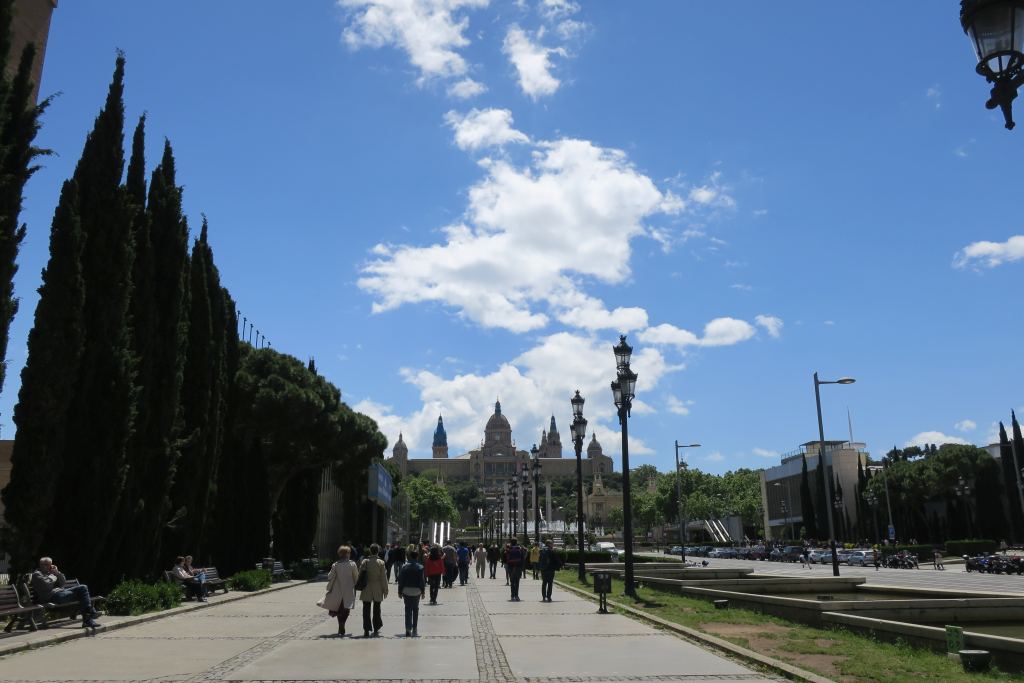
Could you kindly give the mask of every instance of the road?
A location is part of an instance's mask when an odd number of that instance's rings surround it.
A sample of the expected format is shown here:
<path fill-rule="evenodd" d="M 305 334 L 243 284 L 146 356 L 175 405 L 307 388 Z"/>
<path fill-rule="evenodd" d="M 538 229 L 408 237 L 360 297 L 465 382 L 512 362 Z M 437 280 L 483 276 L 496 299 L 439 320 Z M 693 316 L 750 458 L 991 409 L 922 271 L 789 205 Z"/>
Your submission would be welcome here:
<path fill-rule="evenodd" d="M 948 569 L 940 571 L 933 570 L 930 563 L 917 570 L 911 570 L 864 567 L 840 565 L 840 576 L 862 576 L 866 578 L 866 585 L 881 585 L 933 589 L 990 592 L 1024 595 L 1024 575 L 994 575 L 965 572 L 962 564 L 950 565 Z M 696 558 L 700 560 L 707 559 L 712 567 L 729 568 L 751 568 L 757 573 L 779 575 L 831 575 L 832 569 L 830 564 L 813 566 L 810 570 L 801 568 L 800 563 L 784 563 L 728 559 Z M 638 556 L 653 555 L 650 553 L 638 553 Z"/>
<path fill-rule="evenodd" d="M 520 602 L 511 602 L 503 580 L 475 579 L 468 586 L 442 590 L 438 606 L 421 605 L 418 638 L 404 638 L 402 601 L 394 592 L 384 601 L 382 638 L 361 638 L 361 610 L 354 610 L 348 624 L 349 637 L 338 638 L 336 621 L 314 604 L 324 591 L 325 583 L 311 583 L 99 634 L 0 658 L 0 681 L 347 681 L 383 681 L 471 683 L 486 681 L 533 683 L 665 682 L 760 681 L 776 680 L 623 615 L 597 615 L 595 604 L 555 587 L 552 603 L 540 602 L 540 581 L 523 579 Z"/>

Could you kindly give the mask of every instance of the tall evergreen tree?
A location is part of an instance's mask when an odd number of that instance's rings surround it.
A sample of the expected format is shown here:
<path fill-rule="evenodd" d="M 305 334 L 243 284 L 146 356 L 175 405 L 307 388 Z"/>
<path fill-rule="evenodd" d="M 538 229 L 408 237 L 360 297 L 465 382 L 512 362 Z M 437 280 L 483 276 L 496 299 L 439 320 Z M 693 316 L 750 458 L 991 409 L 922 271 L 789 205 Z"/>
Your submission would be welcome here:
<path fill-rule="evenodd" d="M 860 458 L 858 458 L 857 483 L 855 490 L 855 506 L 856 530 L 857 540 L 863 539 L 872 537 L 869 533 L 870 527 L 868 520 L 871 513 L 864 497 L 864 493 L 866 490 L 867 480 L 866 473 Z"/>
<path fill-rule="evenodd" d="M 33 162 L 38 156 L 49 153 L 36 147 L 33 143 L 40 125 L 39 118 L 49 103 L 49 98 L 37 105 L 32 99 L 34 86 L 30 77 L 36 51 L 34 44 L 29 43 L 21 56 L 18 69 L 12 81 L 0 77 L 0 360 L 5 359 L 9 340 L 9 327 L 18 309 L 18 300 L 14 295 L 13 279 L 18 269 L 16 259 L 26 231 L 19 221 L 25 184 L 38 168 Z M 6 37 L 9 32 L 10 0 L 1 3 L 7 7 L 0 15 L 0 32 Z M 6 377 L 6 363 L 0 362 L 0 391 L 2 391 Z M 0 74 L 6 65 L 0 61 Z"/>
<path fill-rule="evenodd" d="M 58 475 L 69 462 L 66 427 L 82 354 L 84 332 L 83 311 L 85 294 L 81 271 L 82 233 L 77 211 L 77 186 L 73 179 L 64 183 L 51 228 L 49 261 L 43 272 L 33 326 L 28 337 L 28 358 L 21 374 L 21 385 L 13 419 L 17 428 L 13 446 L 11 481 L 2 493 L 10 536 L 5 542 L 15 571 L 31 569 L 42 548 L 42 540 L 54 518 L 53 513 Z"/>
<path fill-rule="evenodd" d="M 812 496 L 812 491 L 810 486 L 808 469 L 806 455 L 802 455 L 802 460 L 801 483 L 800 487 L 801 511 L 806 538 L 818 538 L 818 529 L 816 519 L 815 508 Z"/>
<path fill-rule="evenodd" d="M 123 83 L 125 59 L 119 53 L 107 100 L 88 137 L 73 176 L 78 186 L 79 214 L 84 242 L 82 253 L 82 276 L 85 287 L 83 352 L 68 423 L 67 454 L 60 478 L 55 506 L 56 520 L 47 536 L 47 546 L 55 554 L 73 562 L 77 571 L 103 586 L 110 582 L 104 570 L 111 565 L 108 555 L 118 549 L 105 544 L 121 535 L 111 532 L 126 477 L 126 449 L 131 433 L 135 409 L 134 363 L 129 322 L 129 304 L 134 249 L 132 227 L 136 209 L 121 182 L 124 169 L 123 133 L 124 129 Z"/>
<path fill-rule="evenodd" d="M 828 516 L 831 503 L 826 494 L 826 469 L 823 455 L 819 453 L 813 484 L 814 488 L 813 492 L 814 496 L 816 517 L 816 524 L 819 536 L 818 539 L 827 538 L 829 531 Z"/>
<path fill-rule="evenodd" d="M 1000 451 L 1000 461 L 1005 502 L 1008 508 L 1008 521 L 1012 540 L 1019 541 L 1024 539 L 1024 515 L 1021 508 L 1018 490 L 1018 479 L 1013 456 L 1013 450 L 1004 426 L 1000 420 L 999 427 Z M 1018 450 L 1018 458 L 1021 454 Z"/>

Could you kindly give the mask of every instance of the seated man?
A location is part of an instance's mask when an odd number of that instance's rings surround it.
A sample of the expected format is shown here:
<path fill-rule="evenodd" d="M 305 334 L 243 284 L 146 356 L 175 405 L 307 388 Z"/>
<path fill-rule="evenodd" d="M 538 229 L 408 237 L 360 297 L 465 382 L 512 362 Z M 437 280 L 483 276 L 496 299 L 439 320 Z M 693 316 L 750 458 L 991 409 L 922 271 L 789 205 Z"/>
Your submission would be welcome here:
<path fill-rule="evenodd" d="M 201 602 L 206 602 L 207 600 L 205 583 L 196 577 L 186 561 L 186 557 L 178 556 L 175 560 L 175 565 L 172 571 L 173 576 L 179 581 L 183 583 L 186 588 L 187 595 L 189 600 L 194 597 Z"/>
<path fill-rule="evenodd" d="M 94 620 L 100 615 L 93 607 L 88 587 L 83 584 L 67 589 L 62 588 L 66 582 L 66 578 L 49 557 L 42 557 L 39 562 L 39 568 L 32 573 L 30 581 L 33 589 L 38 600 L 41 604 L 52 603 L 59 605 L 78 602 L 83 619 L 83 627 L 95 628 L 100 625 Z"/>

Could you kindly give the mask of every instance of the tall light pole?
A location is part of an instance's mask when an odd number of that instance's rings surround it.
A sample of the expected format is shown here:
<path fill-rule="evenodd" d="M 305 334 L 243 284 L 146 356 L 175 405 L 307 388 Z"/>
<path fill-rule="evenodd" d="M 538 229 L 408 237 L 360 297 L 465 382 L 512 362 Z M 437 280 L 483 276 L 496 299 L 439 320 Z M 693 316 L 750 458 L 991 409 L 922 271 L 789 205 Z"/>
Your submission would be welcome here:
<path fill-rule="evenodd" d="M 614 403 L 617 409 L 621 428 L 622 443 L 623 524 L 625 567 L 625 595 L 636 599 L 633 565 L 633 537 L 630 480 L 628 453 L 628 419 L 630 415 L 632 400 L 634 399 L 637 374 L 632 371 L 629 364 L 633 348 L 626 343 L 626 337 L 622 335 L 618 344 L 613 347 L 617 369 L 617 379 L 611 383 Z"/>
<path fill-rule="evenodd" d="M 538 547 L 540 546 L 540 526 L 539 522 L 540 516 L 539 495 L 538 497 L 539 486 L 539 482 L 542 466 L 539 455 L 539 451 L 535 444 L 531 450 L 530 472 L 533 480 L 534 524 L 534 532 L 535 542 Z"/>
<path fill-rule="evenodd" d="M 961 501 L 964 510 L 965 526 L 965 532 L 968 537 L 972 535 L 969 504 L 968 496 L 971 490 L 969 485 L 965 480 L 963 476 L 959 476 L 957 484 L 954 487 L 955 494 Z"/>
<path fill-rule="evenodd" d="M 583 416 L 583 408 L 585 400 L 577 389 L 575 395 L 569 400 L 572 407 L 573 419 L 571 425 L 571 430 L 576 459 L 577 526 L 578 556 L 578 578 L 581 583 L 586 581 L 584 539 L 581 526 L 583 515 L 582 470 L 582 452 L 587 426 L 587 421 Z"/>
<path fill-rule="evenodd" d="M 826 473 L 827 465 L 825 451 L 825 444 L 820 396 L 820 384 L 852 384 L 856 380 L 847 376 L 834 381 L 823 381 L 819 380 L 817 371 L 813 374 L 819 434 L 819 465 L 821 472 L 822 483 L 824 488 L 830 538 L 830 544 L 834 576 L 839 576 L 839 567 L 836 546 L 834 518 L 832 511 L 832 506 L 828 504 L 832 497 L 830 482 L 831 477 Z"/>
<path fill-rule="evenodd" d="M 876 543 L 878 543 L 877 509 L 879 502 L 877 496 L 871 491 L 867 491 L 864 495 L 865 501 L 872 511 L 872 520 L 874 528 L 874 532 L 873 534 Z"/>
<path fill-rule="evenodd" d="M 681 561 L 685 563 L 685 521 L 683 511 L 683 501 L 681 491 L 681 468 L 679 454 L 679 448 L 694 448 L 702 446 L 697 443 L 686 445 L 681 445 L 677 439 L 674 443 L 675 447 L 676 475 L 677 501 L 677 514 L 679 521 L 680 549 Z"/>
<path fill-rule="evenodd" d="M 790 526 L 788 502 L 788 496 L 783 496 L 781 502 L 781 510 L 784 516 L 785 522 L 785 526 Z M 777 481 L 773 483 L 773 487 L 781 487 L 782 483 Z M 790 537 L 792 539 L 792 529 L 789 529 Z M 787 492 L 788 490 L 788 479 L 787 481 Z"/>

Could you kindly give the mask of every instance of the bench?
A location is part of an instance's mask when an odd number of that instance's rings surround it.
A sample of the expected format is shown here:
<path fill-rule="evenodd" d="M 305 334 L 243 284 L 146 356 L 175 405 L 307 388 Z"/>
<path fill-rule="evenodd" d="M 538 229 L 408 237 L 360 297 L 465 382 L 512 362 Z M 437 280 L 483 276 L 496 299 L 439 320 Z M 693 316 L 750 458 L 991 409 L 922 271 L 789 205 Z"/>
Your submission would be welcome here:
<path fill-rule="evenodd" d="M 274 560 L 267 558 L 256 565 L 257 569 L 263 569 L 271 572 L 271 578 L 272 582 L 288 580 L 291 578 L 290 571 L 286 570 L 282 562 L 278 560 Z"/>
<path fill-rule="evenodd" d="M 43 609 L 38 606 L 22 606 L 18 591 L 13 585 L 0 587 L 0 618 L 10 618 L 4 630 L 9 634 L 14 628 L 16 624 L 21 625 L 27 624 L 30 630 L 34 631 L 38 630 L 34 615 Z"/>
<path fill-rule="evenodd" d="M 198 571 L 206 573 L 206 578 L 204 583 L 207 587 L 208 592 L 214 592 L 219 589 L 226 594 L 229 590 L 227 581 L 221 578 L 216 567 L 199 568 Z M 185 587 L 184 581 L 176 576 L 173 571 L 165 570 L 163 574 L 166 581 L 180 584 L 184 591 Z"/>
<path fill-rule="evenodd" d="M 42 622 L 41 627 L 46 628 L 52 618 L 68 618 L 74 620 L 81 613 L 77 602 L 58 604 L 51 602 L 40 602 L 30 582 L 31 575 L 24 575 L 21 585 L 22 595 L 26 599 L 26 603 L 31 605 L 36 609 L 42 609 Z M 81 584 L 77 579 L 67 579 L 63 586 L 55 590 L 73 589 Z M 94 595 L 91 598 L 94 609 L 98 611 L 105 600 L 104 596 Z"/>

